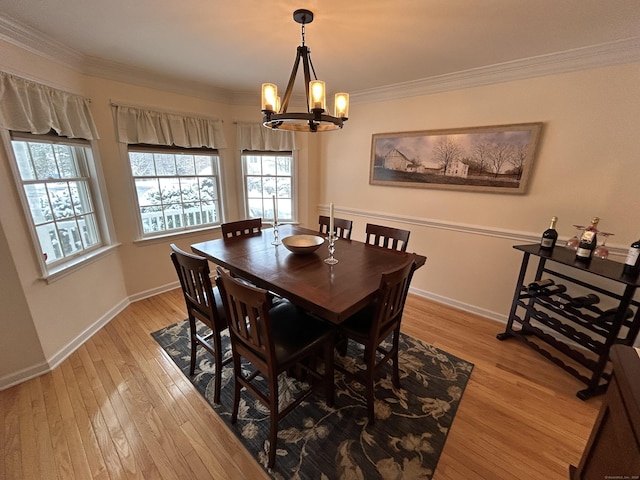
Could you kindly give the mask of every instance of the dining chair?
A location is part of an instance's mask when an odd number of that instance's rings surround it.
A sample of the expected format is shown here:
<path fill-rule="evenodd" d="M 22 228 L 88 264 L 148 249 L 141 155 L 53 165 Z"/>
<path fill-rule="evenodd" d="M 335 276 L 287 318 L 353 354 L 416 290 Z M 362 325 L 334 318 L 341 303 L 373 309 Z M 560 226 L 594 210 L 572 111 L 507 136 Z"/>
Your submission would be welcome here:
<path fill-rule="evenodd" d="M 352 225 L 352 220 L 343 219 L 334 217 L 334 227 L 335 233 L 338 237 L 350 240 L 351 239 Z M 328 235 L 330 223 L 330 216 L 319 215 L 319 233 L 326 235 Z"/>
<path fill-rule="evenodd" d="M 382 274 L 378 291 L 374 300 L 371 304 L 347 319 L 339 325 L 339 334 L 364 346 L 364 358 L 365 370 L 358 369 L 353 372 L 336 362 L 335 368 L 349 378 L 356 381 L 365 387 L 368 419 L 370 424 L 374 423 L 375 413 L 374 409 L 375 399 L 374 389 L 376 375 L 388 361 L 392 360 L 392 380 L 394 387 L 400 388 L 400 380 L 398 358 L 400 327 L 405 303 L 410 283 L 416 267 L 416 257 L 413 253 L 408 261 L 395 270 Z M 392 334 L 390 347 L 385 341 Z"/>
<path fill-rule="evenodd" d="M 262 218 L 255 218 L 253 219 L 249 219 L 225 223 L 221 224 L 222 237 L 226 239 L 236 237 L 251 236 L 260 234 L 262 227 Z"/>
<path fill-rule="evenodd" d="M 241 391 L 243 387 L 269 410 L 270 422 L 268 467 L 273 468 L 275 461 L 278 422 L 316 390 L 324 387 L 327 405 L 333 406 L 334 325 L 311 316 L 287 300 L 282 300 L 273 307 L 268 291 L 242 283 L 218 266 L 216 282 L 220 289 L 229 325 L 234 369 L 235 387 L 231 423 L 237 423 Z M 301 393 L 281 411 L 279 403 L 278 375 L 294 369 L 305 374 L 304 380 L 310 387 Z M 243 358 L 253 366 L 253 372 L 249 371 L 240 363 Z M 324 370 L 319 369 L 320 363 L 317 358 L 321 355 L 324 360 Z M 264 379 L 266 386 L 257 384 L 258 379 Z"/>
<path fill-rule="evenodd" d="M 213 285 L 211 281 L 209 264 L 205 258 L 182 251 L 175 244 L 171 244 L 171 258 L 179 278 L 187 310 L 190 329 L 191 352 L 190 367 L 190 375 L 195 374 L 197 348 L 198 344 L 213 355 L 215 363 L 214 403 L 220 403 L 221 377 L 222 367 L 232 360 L 231 355 L 223 360 L 222 355 L 221 333 L 227 328 L 227 319 L 218 287 Z M 197 328 L 197 320 L 208 326 L 209 332 L 204 335 L 199 334 Z"/>
<path fill-rule="evenodd" d="M 365 243 L 399 251 L 406 252 L 410 234 L 410 231 L 401 229 L 367 223 L 366 228 L 366 238 Z"/>

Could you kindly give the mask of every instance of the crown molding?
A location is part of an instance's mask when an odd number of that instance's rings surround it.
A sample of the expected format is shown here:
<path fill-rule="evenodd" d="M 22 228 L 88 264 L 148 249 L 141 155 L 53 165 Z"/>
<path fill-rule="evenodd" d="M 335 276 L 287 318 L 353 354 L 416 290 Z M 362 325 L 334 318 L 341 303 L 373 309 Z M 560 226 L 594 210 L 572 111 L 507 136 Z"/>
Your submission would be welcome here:
<path fill-rule="evenodd" d="M 621 64 L 640 62 L 640 37 L 633 37 L 628 39 L 543 55 L 442 75 L 370 89 L 363 90 L 351 93 L 349 101 L 353 104 L 361 104 L 400 99 L 511 81 L 566 73 Z"/>
<path fill-rule="evenodd" d="M 53 38 L 36 31 L 21 23 L 6 16 L 0 15 L 0 38 L 16 46 L 35 54 L 64 65 L 75 70 L 81 70 L 84 60 L 84 56 L 79 52 L 59 42 Z"/>
<path fill-rule="evenodd" d="M 361 104 L 400 99 L 511 81 L 565 73 L 620 64 L 640 62 L 640 36 L 627 39 L 518 60 L 369 89 L 352 92 L 349 99 L 352 104 Z M 10 43 L 33 53 L 63 64 L 81 73 L 93 76 L 196 97 L 231 105 L 255 105 L 259 103 L 259 94 L 254 92 L 225 90 L 203 82 L 187 81 L 182 78 L 168 76 L 134 66 L 83 55 L 79 52 L 6 16 L 0 15 L 0 38 Z"/>

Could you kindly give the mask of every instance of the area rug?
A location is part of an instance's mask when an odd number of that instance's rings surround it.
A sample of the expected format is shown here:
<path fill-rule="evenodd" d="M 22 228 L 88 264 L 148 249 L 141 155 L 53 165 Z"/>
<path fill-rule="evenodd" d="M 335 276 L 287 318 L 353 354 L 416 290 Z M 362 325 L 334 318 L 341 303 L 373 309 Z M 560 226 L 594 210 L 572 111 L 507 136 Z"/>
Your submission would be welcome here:
<path fill-rule="evenodd" d="M 348 383 L 340 372 L 335 373 L 336 393 L 334 407 L 327 407 L 322 392 L 312 396 L 279 423 L 276 464 L 274 469 L 267 469 L 268 435 L 268 411 L 243 389 L 238 421 L 232 425 L 230 421 L 233 398 L 233 368 L 231 363 L 222 369 L 221 405 L 213 402 L 214 367 L 211 356 L 202 348 L 198 349 L 197 366 L 194 376 L 189 378 L 190 345 L 188 321 L 182 321 L 151 334 L 244 445 L 273 479 L 367 479 L 431 479 L 435 470 L 461 398 L 473 368 L 472 364 L 402 333 L 400 341 L 400 360 L 401 390 L 392 386 L 390 365 L 379 373 L 375 390 L 375 425 L 369 425 L 363 388 L 356 383 Z M 346 357 L 336 356 L 336 360 L 351 370 L 361 367 L 362 349 L 350 341 Z M 279 379 L 281 403 L 305 386 L 283 374 Z M 222 343 L 227 354 L 231 354 L 229 336 L 226 331 Z"/>

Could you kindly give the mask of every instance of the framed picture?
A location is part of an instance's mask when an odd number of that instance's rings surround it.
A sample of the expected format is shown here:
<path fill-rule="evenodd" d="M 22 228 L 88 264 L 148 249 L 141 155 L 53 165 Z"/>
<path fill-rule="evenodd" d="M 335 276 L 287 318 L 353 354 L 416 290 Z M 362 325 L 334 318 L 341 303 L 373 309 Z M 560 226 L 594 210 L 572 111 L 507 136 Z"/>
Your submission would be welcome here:
<path fill-rule="evenodd" d="M 370 184 L 410 187 L 476 191 L 521 194 L 525 193 L 535 157 L 543 123 L 525 123 L 520 124 L 424 131 L 373 134 L 372 139 L 370 174 Z"/>

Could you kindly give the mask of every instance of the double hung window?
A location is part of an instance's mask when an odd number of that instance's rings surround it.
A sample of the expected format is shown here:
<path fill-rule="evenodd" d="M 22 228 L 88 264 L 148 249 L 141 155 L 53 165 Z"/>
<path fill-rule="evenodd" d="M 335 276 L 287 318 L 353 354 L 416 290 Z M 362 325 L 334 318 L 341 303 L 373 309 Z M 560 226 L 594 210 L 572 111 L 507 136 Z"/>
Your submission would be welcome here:
<path fill-rule="evenodd" d="M 104 213 L 102 209 L 102 194 L 99 187 L 98 170 L 90 141 L 70 139 L 54 135 L 38 135 L 12 132 L 11 137 L 11 149 L 15 162 L 14 169 L 38 248 L 42 255 L 47 270 L 62 268 L 69 263 L 90 254 L 106 244 L 109 236 Z"/>
<path fill-rule="evenodd" d="M 296 220 L 296 206 L 294 192 L 294 160 L 291 152 L 253 152 L 243 151 L 242 157 L 246 213 L 249 218 L 256 218 L 260 217 L 268 221 L 274 221 L 274 195 L 276 200 L 277 216 L 278 222 L 291 222 Z"/>
<path fill-rule="evenodd" d="M 135 188 L 140 229 L 143 237 L 151 237 L 160 235 L 204 228 L 221 224 L 221 215 L 219 169 L 219 157 L 216 150 L 171 147 L 130 145 L 128 149 L 128 157 Z"/>

